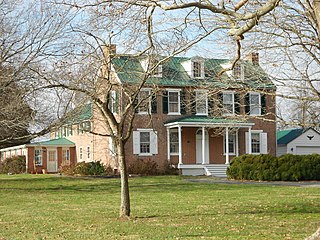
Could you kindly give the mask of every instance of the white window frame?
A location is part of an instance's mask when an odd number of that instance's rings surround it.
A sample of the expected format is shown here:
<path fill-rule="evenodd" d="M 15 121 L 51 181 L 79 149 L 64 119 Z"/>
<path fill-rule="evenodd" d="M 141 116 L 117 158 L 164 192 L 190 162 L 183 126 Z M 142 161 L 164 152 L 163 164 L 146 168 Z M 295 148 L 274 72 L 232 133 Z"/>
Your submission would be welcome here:
<path fill-rule="evenodd" d="M 86 149 L 86 156 L 87 160 L 90 160 L 91 158 L 91 151 L 90 146 L 87 146 Z"/>
<path fill-rule="evenodd" d="M 233 74 L 234 79 L 239 80 L 244 80 L 244 64 L 242 63 L 237 63 L 234 67 L 232 71 L 232 76 Z M 238 77 L 235 73 L 236 71 L 240 71 L 240 73 Z"/>
<path fill-rule="evenodd" d="M 81 145 L 79 148 L 79 159 L 80 161 L 83 160 L 83 149 Z"/>
<path fill-rule="evenodd" d="M 157 155 L 158 153 L 158 142 L 157 131 L 155 131 L 152 129 L 138 129 L 135 131 L 133 131 L 133 154 L 136 154 L 140 156 L 148 156 Z M 148 153 L 141 153 L 140 148 L 140 133 L 142 132 L 148 132 L 150 135 L 150 152 Z"/>
<path fill-rule="evenodd" d="M 249 98 L 250 114 L 252 116 L 260 116 L 261 114 L 261 94 L 257 92 L 249 92 Z M 258 104 L 253 104 L 251 100 L 253 95 L 257 95 L 258 97 Z M 258 109 L 258 113 L 252 113 L 252 111 L 253 107 Z"/>
<path fill-rule="evenodd" d="M 117 102 L 117 96 L 118 92 L 114 90 L 111 90 L 110 93 L 110 99 L 109 97 L 110 105 L 110 110 L 113 114 L 117 114 L 118 112 L 118 111 L 114 110 L 118 108 L 119 111 L 119 102 Z"/>
<path fill-rule="evenodd" d="M 109 137 L 109 149 L 111 156 L 115 156 L 116 154 L 116 148 L 114 143 L 112 137 Z"/>
<path fill-rule="evenodd" d="M 251 144 L 251 154 L 253 155 L 268 154 L 268 144 L 267 133 L 262 130 L 251 130 L 251 143 L 248 142 L 248 136 L 249 132 L 247 132 L 245 133 L 246 149 L 246 153 L 248 153 L 248 144 Z M 259 152 L 253 153 L 252 150 L 252 134 L 259 134 L 259 141 L 260 147 Z"/>
<path fill-rule="evenodd" d="M 35 165 L 38 166 L 42 166 L 43 164 L 43 149 L 37 148 L 35 148 L 34 151 L 34 157 Z M 38 161 L 39 159 L 39 163 L 36 162 L 37 158 L 39 158 Z M 36 153 L 38 152 L 39 154 Z"/>
<path fill-rule="evenodd" d="M 71 161 L 70 160 L 70 149 L 68 148 L 62 148 L 62 165 L 70 165 Z"/>
<path fill-rule="evenodd" d="M 193 78 L 202 78 L 202 64 L 204 64 L 200 61 L 192 61 L 192 74 Z M 196 70 L 195 68 L 195 64 L 198 64 L 198 67 L 197 72 L 194 70 Z M 195 76 L 197 75 L 194 73 L 198 73 L 196 74 L 199 76 Z"/>
<path fill-rule="evenodd" d="M 223 111 L 223 115 L 227 116 L 234 115 L 235 113 L 235 96 L 234 92 L 227 91 L 229 92 L 222 92 L 222 97 Z M 228 95 L 226 94 L 230 94 L 232 95 L 232 99 L 231 102 L 225 103 L 224 95 Z M 225 106 L 226 105 L 228 104 L 228 105 L 232 105 L 232 112 L 230 113 L 226 113 L 225 110 L 226 109 Z"/>
<path fill-rule="evenodd" d="M 178 129 L 170 129 L 169 134 L 169 139 L 170 143 L 169 141 L 170 151 L 170 155 L 174 156 L 177 155 L 175 156 L 179 155 L 179 134 L 178 137 L 177 142 L 173 142 L 176 144 L 177 144 L 176 152 L 172 152 L 171 143 L 172 145 L 171 138 L 171 133 L 177 133 L 178 135 Z"/>
<path fill-rule="evenodd" d="M 142 88 L 139 93 L 138 98 L 138 103 L 140 104 L 138 108 L 138 114 L 150 114 L 151 112 L 151 89 L 149 88 Z M 141 110 L 141 101 L 140 96 L 141 92 L 148 92 L 148 98 L 143 101 L 146 101 L 148 105 L 147 108 L 149 110 L 145 111 Z"/>
<path fill-rule="evenodd" d="M 228 138 L 230 143 L 231 137 L 232 135 L 233 139 L 233 149 L 230 148 L 230 145 L 229 148 L 229 155 L 236 155 L 236 151 L 237 147 L 236 146 L 237 142 L 236 137 L 236 133 L 229 133 L 229 137 Z M 223 141 L 224 155 L 226 155 L 226 136 L 224 133 L 223 137 Z"/>
<path fill-rule="evenodd" d="M 251 153 L 254 154 L 261 154 L 261 133 L 259 132 L 251 132 Z M 253 140 L 254 140 L 253 136 L 256 135 L 258 136 L 258 143 L 254 143 Z M 255 152 L 252 150 L 256 149 L 252 146 L 255 144 L 258 144 L 258 151 Z"/>
<path fill-rule="evenodd" d="M 168 115 L 181 115 L 181 107 L 180 109 L 181 101 L 181 93 L 180 95 L 181 89 L 166 89 L 168 94 Z M 178 95 L 178 112 L 171 112 L 170 109 L 170 93 L 177 93 Z"/>
<path fill-rule="evenodd" d="M 203 116 L 207 116 L 208 114 L 208 91 L 206 90 L 195 90 L 196 95 L 195 97 L 196 105 L 195 103 L 196 107 L 196 115 Z M 198 106 L 199 98 L 199 94 L 205 94 L 205 112 L 198 112 Z"/>

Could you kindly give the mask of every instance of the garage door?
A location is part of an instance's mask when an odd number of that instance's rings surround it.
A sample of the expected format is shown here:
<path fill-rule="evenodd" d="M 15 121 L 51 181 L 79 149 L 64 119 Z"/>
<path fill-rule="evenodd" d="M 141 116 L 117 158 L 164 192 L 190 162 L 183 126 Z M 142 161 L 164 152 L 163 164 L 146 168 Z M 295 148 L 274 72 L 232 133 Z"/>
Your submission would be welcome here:
<path fill-rule="evenodd" d="M 296 149 L 296 154 L 299 155 L 304 155 L 311 154 L 315 153 L 320 154 L 320 146 L 311 146 L 313 147 L 307 146 L 297 146 Z"/>

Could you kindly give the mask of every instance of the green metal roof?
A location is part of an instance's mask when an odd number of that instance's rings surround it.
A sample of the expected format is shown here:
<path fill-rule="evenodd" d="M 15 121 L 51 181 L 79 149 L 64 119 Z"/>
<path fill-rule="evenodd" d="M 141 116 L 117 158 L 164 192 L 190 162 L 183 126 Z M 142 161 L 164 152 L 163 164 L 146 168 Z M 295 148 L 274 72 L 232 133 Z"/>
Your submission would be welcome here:
<path fill-rule="evenodd" d="M 304 129 L 300 128 L 298 129 L 291 129 L 287 130 L 277 131 L 277 144 L 287 144 L 299 136 L 303 133 Z"/>
<path fill-rule="evenodd" d="M 239 81 L 229 78 L 225 73 L 219 78 L 215 76 L 222 70 L 221 64 L 226 64 L 230 62 L 230 60 L 224 59 L 204 59 L 205 71 L 205 79 L 199 79 L 191 78 L 185 70 L 182 64 L 184 62 L 189 61 L 193 58 L 181 57 L 173 57 L 170 58 L 162 64 L 162 77 L 149 77 L 146 84 L 155 84 L 161 86 L 178 86 L 183 87 L 190 86 L 199 87 L 203 86 L 208 87 L 231 88 L 242 88 L 244 87 L 260 89 L 275 89 L 275 86 L 260 66 L 254 65 L 247 61 L 240 61 L 245 67 L 245 81 Z M 141 81 L 145 77 L 145 73 L 140 61 L 143 57 L 136 57 L 129 55 L 119 55 L 111 61 L 120 80 L 124 83 L 136 83 Z"/>
<path fill-rule="evenodd" d="M 89 103 L 82 106 L 78 107 L 74 109 L 68 114 L 69 116 L 67 117 L 65 122 L 68 124 L 81 122 L 86 120 L 90 120 L 92 117 L 92 105 L 93 104 Z"/>
<path fill-rule="evenodd" d="M 60 138 L 58 139 L 54 139 L 46 141 L 38 142 L 27 144 L 27 146 L 70 146 L 70 145 L 74 146 L 75 144 L 74 142 L 67 140 L 69 139 L 64 138 Z"/>
<path fill-rule="evenodd" d="M 176 119 L 172 120 L 166 122 L 165 125 L 169 125 L 172 123 L 178 123 L 185 124 L 190 123 L 209 124 L 225 124 L 223 125 L 230 124 L 241 124 L 252 125 L 254 124 L 246 121 L 241 121 L 237 119 L 225 118 L 219 118 L 204 116 L 198 116 L 192 115 L 194 116 L 189 116 Z"/>

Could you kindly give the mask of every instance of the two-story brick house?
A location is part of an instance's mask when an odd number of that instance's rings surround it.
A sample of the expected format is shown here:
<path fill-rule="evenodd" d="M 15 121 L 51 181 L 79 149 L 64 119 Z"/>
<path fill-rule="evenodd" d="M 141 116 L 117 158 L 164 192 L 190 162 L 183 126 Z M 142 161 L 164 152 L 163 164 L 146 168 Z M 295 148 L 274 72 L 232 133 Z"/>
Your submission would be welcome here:
<path fill-rule="evenodd" d="M 133 132 L 125 147 L 126 158 L 129 165 L 140 159 L 147 159 L 156 162 L 161 168 L 169 163 L 176 166 L 186 175 L 210 175 L 225 176 L 225 171 L 232 157 L 247 153 L 252 154 L 276 154 L 275 93 L 276 89 L 272 82 L 259 65 L 257 54 L 252 54 L 249 59 L 240 61 L 232 71 L 228 71 L 217 78 L 217 74 L 223 68 L 230 67 L 230 61 L 225 59 L 210 59 L 198 57 L 173 57 L 161 62 L 162 57 L 155 57 L 154 64 L 160 63 L 139 93 L 139 100 L 144 99 L 143 104 L 137 108 L 133 125 Z M 87 105 L 79 117 L 51 134 L 51 138 L 59 138 L 64 137 L 76 145 L 76 161 L 100 161 L 117 169 L 114 147 L 110 137 L 94 135 L 87 132 L 91 130 L 98 132 L 106 132 L 99 112 L 94 105 Z M 148 61 L 147 57 L 116 54 L 111 61 L 114 81 L 124 86 L 138 84 L 143 76 L 148 70 Z M 121 114 L 124 99 L 121 92 L 113 90 L 109 92 L 110 102 L 109 107 L 116 114 Z"/>

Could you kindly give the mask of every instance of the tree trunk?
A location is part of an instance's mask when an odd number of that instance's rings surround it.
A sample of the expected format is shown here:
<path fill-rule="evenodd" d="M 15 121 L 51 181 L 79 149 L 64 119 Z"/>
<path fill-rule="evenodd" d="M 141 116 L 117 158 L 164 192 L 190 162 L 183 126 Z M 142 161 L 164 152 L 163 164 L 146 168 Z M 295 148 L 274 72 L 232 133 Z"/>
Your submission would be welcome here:
<path fill-rule="evenodd" d="M 320 39 L 320 0 L 314 0 L 313 4 L 315 15 L 316 15 L 317 27 L 319 37 Z"/>
<path fill-rule="evenodd" d="M 124 149 L 124 143 L 120 140 L 117 147 L 117 156 L 119 165 L 119 169 L 121 178 L 121 197 L 120 214 L 119 218 L 127 218 L 127 220 L 130 216 L 130 197 L 129 193 L 128 174 L 126 164 L 125 154 Z"/>

